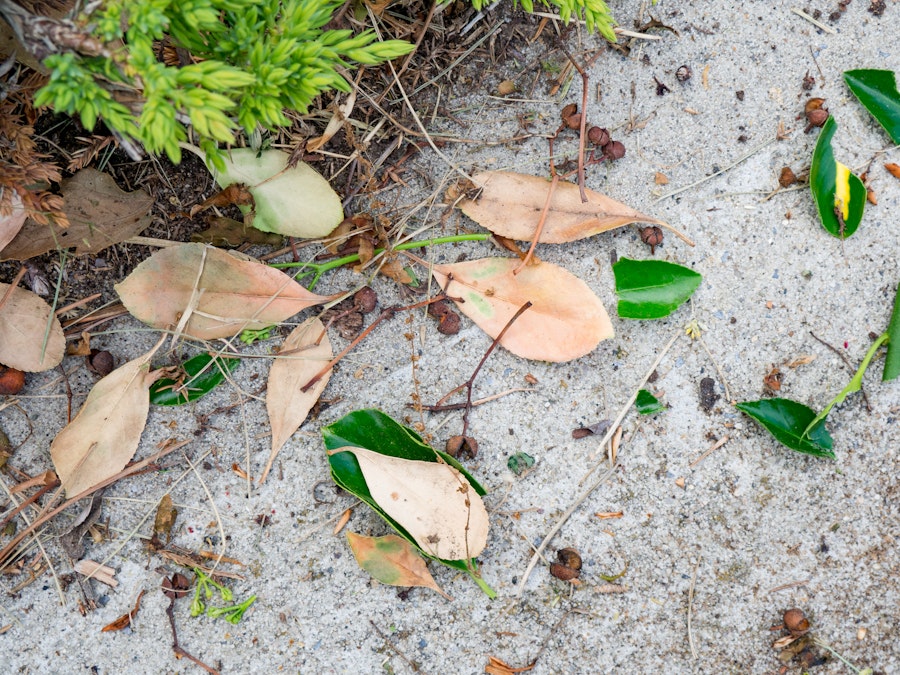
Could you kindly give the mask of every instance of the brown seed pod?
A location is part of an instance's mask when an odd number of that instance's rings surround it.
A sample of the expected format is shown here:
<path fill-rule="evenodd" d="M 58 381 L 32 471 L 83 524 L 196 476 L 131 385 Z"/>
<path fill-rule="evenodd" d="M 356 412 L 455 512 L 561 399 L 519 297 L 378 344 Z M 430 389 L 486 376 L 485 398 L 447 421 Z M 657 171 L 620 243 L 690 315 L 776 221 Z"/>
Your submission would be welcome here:
<path fill-rule="evenodd" d="M 655 247 L 663 242 L 664 236 L 662 229 L 658 226 L 647 226 L 640 230 L 641 241 L 651 247 L 651 254 L 655 254 Z"/>
<path fill-rule="evenodd" d="M 680 83 L 684 83 L 690 79 L 692 75 L 692 69 L 687 65 L 682 65 L 677 69 L 675 74 L 676 78 Z"/>
<path fill-rule="evenodd" d="M 356 292 L 353 297 L 353 301 L 354 305 L 359 312 L 366 314 L 374 310 L 377 303 L 377 294 L 371 287 L 365 286 Z"/>
<path fill-rule="evenodd" d="M 588 140 L 594 145 L 602 147 L 606 146 L 610 141 L 609 133 L 607 129 L 594 126 L 588 130 Z"/>
<path fill-rule="evenodd" d="M 828 110 L 823 108 L 817 108 L 807 112 L 806 115 L 808 123 L 808 128 L 815 127 L 822 127 L 830 116 Z"/>
<path fill-rule="evenodd" d="M 790 632 L 792 636 L 799 636 L 804 634 L 810 629 L 810 624 L 803 611 L 798 608 L 793 608 L 784 612 L 783 617 L 783 622 L 786 629 Z"/>
<path fill-rule="evenodd" d="M 576 579 L 580 576 L 580 571 L 571 568 L 559 562 L 555 562 L 550 564 L 550 573 L 557 578 L 564 581 L 569 581 Z"/>
<path fill-rule="evenodd" d="M 813 97 L 808 100 L 805 105 L 804 110 L 806 114 L 814 110 L 820 109 L 824 109 L 825 98 Z"/>
<path fill-rule="evenodd" d="M 17 394 L 23 389 L 25 380 L 25 372 L 4 366 L 0 366 L 0 395 L 13 395 Z"/>
<path fill-rule="evenodd" d="M 582 567 L 582 560 L 580 555 L 576 549 L 568 547 L 557 550 L 557 560 L 564 565 L 574 570 L 580 570 Z"/>
<path fill-rule="evenodd" d="M 561 111 L 561 118 L 563 123 L 567 123 L 568 118 L 573 115 L 577 113 L 578 108 L 576 104 L 570 103 L 563 107 Z"/>
<path fill-rule="evenodd" d="M 564 119 L 564 123 L 569 129 L 576 130 L 580 129 L 582 116 L 580 113 L 574 113 Z"/>
<path fill-rule="evenodd" d="M 469 436 L 455 435 L 448 439 L 445 446 L 445 452 L 455 458 L 460 459 L 467 456 L 473 459 L 476 457 L 478 450 L 478 444 L 477 440 Z"/>
<path fill-rule="evenodd" d="M 439 319 L 451 311 L 449 306 L 446 300 L 438 300 L 427 305 L 427 312 L 429 316 Z"/>
<path fill-rule="evenodd" d="M 438 332 L 445 335 L 452 335 L 459 332 L 461 323 L 461 319 L 457 313 L 447 310 L 449 311 L 439 319 L 438 328 Z"/>
<path fill-rule="evenodd" d="M 604 147 L 604 156 L 613 161 L 623 158 L 625 156 L 626 150 L 624 144 L 618 141 L 611 141 Z"/>
<path fill-rule="evenodd" d="M 92 349 L 90 355 L 86 357 L 88 369 L 100 376 L 104 377 L 112 372 L 115 368 L 114 359 L 112 355 L 109 351 L 103 350 Z"/>
<path fill-rule="evenodd" d="M 790 167 L 785 166 L 781 170 L 779 177 L 779 183 L 782 187 L 786 188 L 796 183 L 798 179 Z"/>

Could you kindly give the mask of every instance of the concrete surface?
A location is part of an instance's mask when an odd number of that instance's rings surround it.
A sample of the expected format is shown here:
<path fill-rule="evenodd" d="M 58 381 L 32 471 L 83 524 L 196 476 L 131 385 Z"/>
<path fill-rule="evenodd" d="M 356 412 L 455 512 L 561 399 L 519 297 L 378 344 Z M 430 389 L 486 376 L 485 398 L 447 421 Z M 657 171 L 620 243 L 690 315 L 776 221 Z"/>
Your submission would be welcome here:
<path fill-rule="evenodd" d="M 900 158 L 896 148 L 876 157 L 869 172 L 879 205 L 869 206 L 859 232 L 842 245 L 820 227 L 806 188 L 770 197 L 782 165 L 798 172 L 809 164 L 816 137 L 796 118 L 808 96 L 823 96 L 839 124 L 835 156 L 860 171 L 890 142 L 841 82 L 842 70 L 861 67 L 899 69 L 897 2 L 890 0 L 882 18 L 872 17 L 864 0 L 854 0 L 836 23 L 826 18 L 838 7 L 829 2 L 640 3 L 630 0 L 611 4 L 623 27 L 653 15 L 680 32 L 635 43 L 629 56 L 606 51 L 591 68 L 589 121 L 612 128 L 629 152 L 623 161 L 588 171 L 588 185 L 680 228 L 697 242 L 693 249 L 669 236 L 655 257 L 691 266 L 705 277 L 692 302 L 664 321 L 636 322 L 617 318 L 609 256 L 650 257 L 633 228 L 538 252 L 584 278 L 609 308 L 618 335 L 570 364 L 529 363 L 499 349 L 488 361 L 476 385 L 476 397 L 524 385 L 529 372 L 539 384 L 473 411 L 470 430 L 482 447 L 471 469 L 488 489 L 492 524 L 488 548 L 480 558 L 484 577 L 500 596 L 491 602 L 467 578 L 433 565 L 432 572 L 454 602 L 419 588 L 408 593 L 375 583 L 358 567 L 334 521 L 354 500 L 332 488 L 318 428 L 354 409 L 375 406 L 397 418 L 418 421 L 406 406 L 415 390 L 409 355 L 418 351 L 418 394 L 430 403 L 467 378 L 490 341 L 465 319 L 460 334 L 444 338 L 422 314 L 388 323 L 340 366 L 323 396 L 338 400 L 290 440 L 266 485 L 250 494 L 231 464 L 261 469 L 269 452 L 264 404 L 258 399 L 211 417 L 199 436 L 200 416 L 239 399 L 228 387 L 188 408 L 152 411 L 138 456 L 147 456 L 164 438 L 192 439 L 183 456 L 176 452 L 171 470 L 130 479 L 106 492 L 102 515 L 115 539 L 88 546 L 87 555 L 117 569 L 118 588 L 96 587 L 103 606 L 83 618 L 77 611 L 77 585 L 69 586 L 63 608 L 49 574 L 0 603 L 0 662 L 3 673 L 199 673 L 198 667 L 173 657 L 158 559 L 127 533 L 149 534 L 156 502 L 169 489 L 180 512 L 174 543 L 192 550 L 221 542 L 215 519 L 222 518 L 226 555 L 242 560 L 244 580 L 233 584 L 236 597 L 259 596 L 240 625 L 188 616 L 188 601 L 178 602 L 176 613 L 182 646 L 224 673 L 412 673 L 482 673 L 491 654 L 521 668 L 541 652 L 533 673 L 777 673 L 781 665 L 772 646 L 782 611 L 797 605 L 811 618 L 814 633 L 858 667 L 900 674 L 900 460 L 897 456 L 900 385 L 880 383 L 880 359 L 864 381 L 872 411 L 855 395 L 830 415 L 837 461 L 823 461 L 788 451 L 727 402 L 724 383 L 736 401 L 758 399 L 772 365 L 784 372 L 782 394 L 819 409 L 847 382 L 850 372 L 810 331 L 859 363 L 874 333 L 885 329 L 899 275 L 896 250 L 900 185 L 881 165 Z M 598 449 L 596 439 L 572 440 L 571 429 L 616 416 L 664 345 L 693 318 L 704 326 L 703 345 L 682 336 L 661 362 L 653 389 L 670 409 L 642 420 L 632 411 L 625 420 L 618 470 L 583 503 L 547 548 L 576 547 L 586 562 L 581 584 L 573 590 L 539 565 L 529 578 L 520 603 L 513 600 L 534 546 L 584 489 L 578 483 Z M 498 83 L 517 74 L 527 62 L 478 63 L 443 102 L 469 123 L 465 130 L 448 119 L 435 119 L 429 129 L 489 141 L 518 134 L 517 113 L 535 114 L 538 134 L 554 130 L 562 102 L 580 102 L 581 81 L 574 81 L 564 101 L 547 101 L 543 79 L 529 102 L 511 103 L 492 98 Z M 32 378 L 19 403 L 36 430 L 13 461 L 30 474 L 50 468 L 48 445 L 64 423 L 64 389 L 52 372 Z M 449 144 L 444 151 L 465 170 L 500 168 L 545 174 L 546 141 L 536 138 L 511 146 Z M 101 341 L 123 361 L 151 345 L 156 337 L 123 320 Z M 132 631 L 100 634 L 100 628 L 129 609 L 141 589 L 147 591 Z M 423 418 L 437 445 L 461 429 L 458 413 Z M 366 508 L 356 507 L 347 528 L 363 534 L 385 534 L 388 528 Z M 495 254 L 485 243 L 432 249 L 438 261 Z M 259 361 L 242 365 L 237 381 L 251 393 L 264 381 L 267 364 Z M 24 415 L 7 407 L 0 422 L 15 445 L 28 433 Z M 448 165 L 427 151 L 414 161 L 424 176 L 450 179 Z M 507 457 L 521 449 L 538 460 L 529 475 L 517 479 L 507 468 Z M 699 381 L 713 376 L 722 397 L 708 414 L 699 406 Z M 400 192 L 399 204 L 413 204 L 435 190 L 407 172 L 415 188 Z M 836 33 L 824 33 L 790 10 L 820 11 Z M 80 366 L 72 376 L 78 406 L 94 379 Z M 71 572 L 52 533 L 44 539 L 59 574 Z M 749 156 L 744 162 L 674 197 L 658 198 Z M 624 593 L 605 593 L 603 578 L 625 568 Z M 331 275 L 323 288 L 344 289 L 357 282 L 349 271 Z M 690 464 L 725 434 L 731 440 L 694 467 Z M 382 307 L 398 297 L 390 283 L 378 281 Z M 811 673 L 853 672 L 834 658 Z M 521 46 L 525 59 L 547 59 L 545 46 Z M 687 627 L 689 592 L 694 578 L 691 654 Z M 681 85 L 674 72 L 687 63 L 694 76 Z M 784 365 L 804 354 L 816 359 L 794 369 Z M 23 578 L 7 575 L 0 585 L 7 592 Z M 816 79 L 811 92 L 800 90 L 806 72 Z M 658 98 L 654 75 L 672 91 Z M 584 35 L 582 49 L 593 49 L 600 39 Z M 602 520 L 593 514 L 617 511 L 622 518 Z M 424 225 L 422 210 L 411 219 L 410 229 Z M 774 141 L 780 122 L 788 131 L 786 140 Z M 439 227 L 437 208 L 426 222 Z"/>

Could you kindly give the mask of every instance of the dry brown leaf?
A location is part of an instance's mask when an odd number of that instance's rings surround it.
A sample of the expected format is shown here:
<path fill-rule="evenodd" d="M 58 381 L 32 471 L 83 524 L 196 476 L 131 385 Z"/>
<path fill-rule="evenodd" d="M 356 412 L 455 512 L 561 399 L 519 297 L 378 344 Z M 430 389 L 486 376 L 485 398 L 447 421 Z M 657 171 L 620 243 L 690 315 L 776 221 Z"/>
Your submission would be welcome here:
<path fill-rule="evenodd" d="M 171 537 L 171 533 L 177 518 L 178 511 L 174 506 L 172 498 L 169 494 L 165 494 L 160 500 L 158 505 L 153 528 L 154 535 L 160 536 L 165 535 L 167 544 Z"/>
<path fill-rule="evenodd" d="M 212 207 L 224 207 L 233 205 L 240 206 L 248 206 L 252 208 L 254 205 L 254 199 L 247 186 L 239 183 L 234 183 L 224 188 L 200 204 L 193 206 L 190 210 L 189 214 L 192 218 L 198 214 Z"/>
<path fill-rule="evenodd" d="M 900 179 L 900 165 L 893 163 L 885 163 L 884 166 L 889 173 L 896 178 Z"/>
<path fill-rule="evenodd" d="M 29 219 L 14 240 L 0 252 L 0 258 L 23 260 L 60 248 L 76 247 L 76 254 L 95 253 L 138 234 L 148 227 L 151 221 L 150 209 L 154 199 L 142 190 L 127 193 L 121 190 L 108 174 L 88 168 L 80 171 L 70 178 L 62 181 L 60 189 L 64 198 L 64 211 L 70 223 L 69 227 L 64 229 L 54 224 L 42 225 Z"/>
<path fill-rule="evenodd" d="M 396 535 L 389 535 L 378 537 L 368 537 L 348 531 L 346 536 L 352 551 L 360 567 L 380 582 L 388 585 L 408 587 L 424 587 L 432 589 L 448 600 L 453 599 L 439 587 L 428 570 L 425 562 L 410 544 L 404 539 Z"/>
<path fill-rule="evenodd" d="M 14 287 L 0 310 L 0 363 L 15 369 L 28 372 L 35 372 L 47 370 L 56 366 L 61 362 L 65 351 L 65 339 L 61 325 L 48 304 L 36 294 L 25 289 Z M 0 283 L 0 299 L 10 290 L 9 284 Z M 49 332 L 46 348 L 44 348 L 44 337 L 49 321 Z"/>
<path fill-rule="evenodd" d="M 334 110 L 333 114 L 327 125 L 325 130 L 321 136 L 311 139 L 307 142 L 306 149 L 309 152 L 316 152 L 321 148 L 343 127 L 345 122 L 351 115 L 355 104 L 356 96 L 356 91 L 354 88 L 348 95 L 346 100 L 343 105 Z M 384 0 L 380 3 L 367 3 L 377 15 L 381 16 L 381 13 L 391 0 Z"/>
<path fill-rule="evenodd" d="M 330 370 L 306 392 L 301 391 L 302 387 L 333 358 L 333 350 L 322 322 L 314 316 L 294 329 L 285 341 L 270 370 L 268 380 L 266 402 L 269 419 L 272 430 L 272 449 L 267 464 L 259 479 L 260 484 L 265 480 L 278 453 L 289 438 L 302 424 L 325 388 L 331 374 Z"/>
<path fill-rule="evenodd" d="M 462 298 L 457 307 L 493 338 L 497 337 L 515 313 L 529 300 L 533 305 L 520 316 L 505 333 L 500 344 L 513 353 L 524 358 L 557 362 L 575 359 L 590 352 L 603 340 L 614 336 L 613 327 L 603 304 L 585 283 L 564 269 L 547 262 L 525 266 L 518 275 L 512 274 L 519 264 L 517 259 L 501 258 L 488 258 L 468 262 L 433 266 L 433 276 L 450 298 Z"/>
<path fill-rule="evenodd" d="M 489 656 L 489 662 L 485 667 L 485 673 L 488 675 L 514 675 L 518 673 L 524 673 L 534 669 L 535 662 L 525 667 L 517 668 L 510 666 L 505 662 L 498 658 L 493 656 Z"/>
<path fill-rule="evenodd" d="M 236 247 L 245 243 L 257 245 L 267 245 L 278 246 L 285 240 L 281 234 L 267 233 L 230 218 L 219 216 L 210 216 L 205 219 L 209 227 L 205 230 L 191 234 L 191 242 L 205 243 L 225 247 Z"/>
<path fill-rule="evenodd" d="M 401 284 L 413 284 L 413 279 L 406 270 L 403 265 L 399 260 L 394 259 L 387 261 L 379 267 L 379 272 L 383 275 Z"/>
<path fill-rule="evenodd" d="M 140 609 L 141 601 L 143 595 L 145 591 L 141 590 L 137 597 L 133 609 L 129 612 L 124 614 L 102 628 L 100 632 L 109 632 L 121 630 L 131 625 L 132 618 L 137 614 Z"/>
<path fill-rule="evenodd" d="M 446 560 L 462 560 L 476 557 L 486 546 L 489 521 L 483 501 L 461 472 L 445 463 L 409 460 L 380 454 L 360 447 L 347 446 L 329 452 L 333 454 L 346 451 L 353 453 L 359 464 L 368 489 L 374 501 L 412 537 L 421 549 L 430 555 Z"/>
<path fill-rule="evenodd" d="M 477 198 L 460 200 L 459 206 L 464 213 L 484 227 L 501 236 L 522 241 L 531 240 L 546 201 L 551 182 L 541 177 L 500 171 L 478 173 L 473 179 L 484 187 Z M 582 203 L 578 185 L 562 181 L 555 188 L 540 239 L 541 243 L 564 243 L 578 240 L 634 222 L 645 222 L 660 225 L 679 233 L 664 222 L 641 213 L 619 202 L 594 191 L 586 190 L 588 201 Z"/>
<path fill-rule="evenodd" d="M 164 373 L 164 369 L 150 370 L 150 360 L 158 345 L 148 353 L 121 366 L 95 384 L 76 417 L 59 433 L 51 444 L 50 451 L 56 471 L 69 498 L 116 474 L 123 469 L 136 452 L 149 410 L 149 386 Z"/>
<path fill-rule="evenodd" d="M 27 218 L 27 214 L 21 198 L 17 192 L 9 190 L 9 203 L 6 207 L 7 213 L 0 213 L 0 253 L 14 239 L 25 223 Z"/>
<path fill-rule="evenodd" d="M 800 366 L 808 364 L 815 360 L 817 356 L 813 354 L 804 354 L 792 360 L 786 364 L 788 368 L 794 369 Z"/>
<path fill-rule="evenodd" d="M 306 308 L 326 302 L 334 298 L 314 294 L 280 271 L 241 255 L 193 243 L 160 250 L 144 261 L 122 282 L 115 287 L 128 311 L 141 321 L 156 328 L 172 328 L 178 325 L 184 313 L 191 312 L 183 328 L 183 334 L 202 339 L 232 337 L 246 328 L 260 328 L 283 321 Z"/>

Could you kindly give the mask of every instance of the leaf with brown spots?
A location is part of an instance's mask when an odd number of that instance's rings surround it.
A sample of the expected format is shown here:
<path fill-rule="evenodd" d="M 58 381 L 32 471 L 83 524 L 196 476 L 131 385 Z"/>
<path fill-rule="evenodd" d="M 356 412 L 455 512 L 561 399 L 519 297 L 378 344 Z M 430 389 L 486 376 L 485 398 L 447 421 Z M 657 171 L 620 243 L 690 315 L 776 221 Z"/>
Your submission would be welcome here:
<path fill-rule="evenodd" d="M 418 554 L 409 542 L 396 535 L 388 535 L 380 537 L 369 537 L 347 531 L 347 540 L 360 567 L 380 582 L 388 585 L 408 587 L 424 587 L 432 589 L 448 600 L 453 599 L 439 587 L 428 570 L 425 562 Z"/>

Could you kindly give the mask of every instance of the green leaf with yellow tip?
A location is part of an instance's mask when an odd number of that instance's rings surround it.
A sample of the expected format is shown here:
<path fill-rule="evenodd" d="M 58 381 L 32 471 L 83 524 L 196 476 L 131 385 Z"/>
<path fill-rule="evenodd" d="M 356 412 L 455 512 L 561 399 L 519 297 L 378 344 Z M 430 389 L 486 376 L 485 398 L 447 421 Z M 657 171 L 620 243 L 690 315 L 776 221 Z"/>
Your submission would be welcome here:
<path fill-rule="evenodd" d="M 861 221 L 863 215 L 867 191 L 862 181 L 846 166 L 835 159 L 831 142 L 838 126 L 833 117 L 829 117 L 823 127 L 813 155 L 810 173 L 810 185 L 823 227 L 832 235 L 843 239 L 855 233 Z"/>

